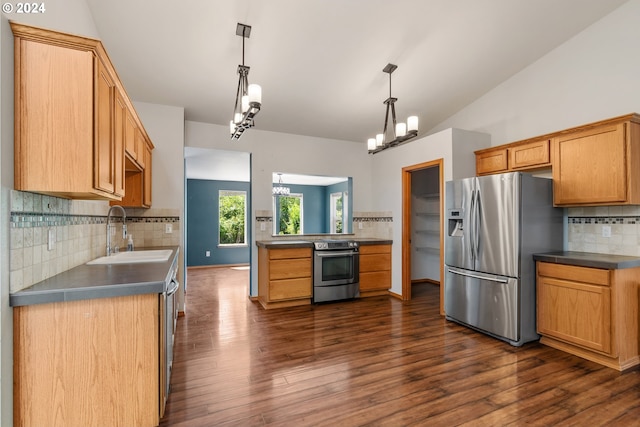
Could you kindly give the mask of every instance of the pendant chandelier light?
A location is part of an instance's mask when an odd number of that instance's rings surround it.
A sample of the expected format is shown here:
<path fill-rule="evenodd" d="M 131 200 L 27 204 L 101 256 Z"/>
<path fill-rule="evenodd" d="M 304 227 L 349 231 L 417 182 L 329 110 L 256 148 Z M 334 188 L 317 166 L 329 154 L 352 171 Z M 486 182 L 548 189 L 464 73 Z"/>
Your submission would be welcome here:
<path fill-rule="evenodd" d="M 245 38 L 250 38 L 251 26 L 239 23 L 237 24 L 236 35 L 242 36 L 242 64 L 238 66 L 238 72 L 239 78 L 235 103 L 233 118 L 230 122 L 230 129 L 231 139 L 239 139 L 245 130 L 254 126 L 254 118 L 260 110 L 261 106 L 262 91 L 260 86 L 256 84 L 248 85 L 248 76 L 250 67 L 244 65 L 244 56 Z"/>
<path fill-rule="evenodd" d="M 382 71 L 389 74 L 389 97 L 383 102 L 386 106 L 386 112 L 383 133 L 377 134 L 375 138 L 368 139 L 367 146 L 369 154 L 374 154 L 387 148 L 392 147 L 416 137 L 418 132 L 418 116 L 409 116 L 406 123 L 397 123 L 396 118 L 395 103 L 398 99 L 391 96 L 391 75 L 396 68 L 397 70 L 397 65 L 389 63 Z M 388 133 L 389 111 L 392 115 L 392 127 Z"/>
<path fill-rule="evenodd" d="M 290 188 L 288 187 L 283 186 L 282 179 L 282 174 L 278 172 L 279 180 L 278 186 L 274 186 L 272 192 L 273 190 L 273 195 L 280 196 L 288 196 L 290 193 Z"/>

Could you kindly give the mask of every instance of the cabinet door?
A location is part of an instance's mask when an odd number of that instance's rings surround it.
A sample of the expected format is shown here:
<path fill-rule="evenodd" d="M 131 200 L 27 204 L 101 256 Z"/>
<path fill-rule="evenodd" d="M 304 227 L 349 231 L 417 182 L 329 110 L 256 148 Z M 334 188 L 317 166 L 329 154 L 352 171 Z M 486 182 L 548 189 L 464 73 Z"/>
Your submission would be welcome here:
<path fill-rule="evenodd" d="M 137 162 L 138 158 L 137 135 L 139 133 L 138 128 L 132 113 L 129 109 L 126 110 L 125 133 L 125 149 L 130 158 Z"/>
<path fill-rule="evenodd" d="M 628 191 L 628 161 L 630 153 L 627 140 L 625 136 L 625 123 L 616 125 L 604 126 L 584 132 L 571 134 L 559 137 L 554 140 L 554 161 L 553 170 L 554 192 L 554 205 L 620 204 L 627 201 Z"/>
<path fill-rule="evenodd" d="M 113 121 L 114 129 L 113 147 L 114 153 L 114 195 L 122 197 L 125 193 L 125 175 L 124 156 L 125 134 L 125 127 L 127 108 L 124 100 L 121 94 L 117 91 L 115 99 L 115 105 Z"/>
<path fill-rule="evenodd" d="M 537 311 L 538 333 L 545 335 L 587 348 L 609 354 L 613 353 L 611 347 L 611 300 L 609 287 L 582 283 L 542 276 L 538 276 L 537 290 L 538 294 Z"/>
<path fill-rule="evenodd" d="M 508 157 L 506 148 L 502 148 L 500 149 L 492 150 L 479 153 L 476 153 L 476 171 L 477 175 L 490 174 L 507 171 L 508 169 Z"/>
<path fill-rule="evenodd" d="M 16 190 L 51 193 L 91 192 L 93 185 L 93 153 L 91 143 L 93 139 L 93 105 L 94 91 L 93 86 L 94 60 L 91 52 L 64 48 L 34 41 L 20 40 L 15 47 L 15 109 L 14 186 Z"/>
<path fill-rule="evenodd" d="M 542 140 L 516 146 L 508 149 L 509 157 L 509 170 L 528 169 L 547 166 L 550 165 L 550 140 Z"/>
<path fill-rule="evenodd" d="M 95 91 L 96 95 L 95 104 L 95 121 L 94 158 L 94 184 L 95 188 L 109 193 L 113 193 L 115 189 L 115 153 L 113 145 L 113 119 L 115 86 L 113 80 L 103 65 L 101 60 L 96 59 L 97 71 L 95 86 Z"/>
<path fill-rule="evenodd" d="M 148 145 L 145 144 L 144 155 L 144 160 L 143 183 L 144 186 L 143 191 L 143 203 L 144 207 L 151 207 L 152 201 L 152 154 L 151 150 Z"/>

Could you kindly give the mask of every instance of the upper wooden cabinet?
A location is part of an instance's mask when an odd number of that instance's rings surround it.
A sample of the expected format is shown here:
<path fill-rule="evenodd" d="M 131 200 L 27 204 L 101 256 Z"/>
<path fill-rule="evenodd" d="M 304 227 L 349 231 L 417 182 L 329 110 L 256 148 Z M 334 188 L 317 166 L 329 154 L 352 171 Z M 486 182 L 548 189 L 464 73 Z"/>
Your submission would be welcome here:
<path fill-rule="evenodd" d="M 508 171 L 508 157 L 507 148 L 498 148 L 481 150 L 476 152 L 476 171 L 477 175 L 484 175 L 504 172 Z"/>
<path fill-rule="evenodd" d="M 554 190 L 554 204 L 560 206 L 582 206 L 640 204 L 640 125 L 634 121 L 629 120 L 619 123 L 607 123 L 585 130 L 561 135 L 554 139 L 554 163 L 553 168 Z"/>
<path fill-rule="evenodd" d="M 528 170 L 534 168 L 538 169 L 544 167 L 548 167 L 550 164 L 550 139 L 545 139 L 541 140 L 517 145 L 508 148 L 509 158 L 509 170 Z"/>
<path fill-rule="evenodd" d="M 15 124 L 14 136 L 14 189 L 46 194 L 67 198 L 121 200 L 125 193 L 125 147 L 127 140 L 127 124 L 133 123 L 144 139 L 153 148 L 117 75 L 100 41 L 92 39 L 10 22 L 14 37 Z"/>
<path fill-rule="evenodd" d="M 477 175 L 484 175 L 514 171 L 538 170 L 550 167 L 550 139 L 542 139 L 540 140 L 528 140 L 510 144 L 503 146 L 493 147 L 476 151 L 476 171 Z"/>
<path fill-rule="evenodd" d="M 513 171 L 552 170 L 554 185 L 554 205 L 564 207 L 579 206 L 640 205 L 640 115 L 630 114 L 580 126 L 527 140 L 476 151 L 476 175 L 483 175 Z"/>

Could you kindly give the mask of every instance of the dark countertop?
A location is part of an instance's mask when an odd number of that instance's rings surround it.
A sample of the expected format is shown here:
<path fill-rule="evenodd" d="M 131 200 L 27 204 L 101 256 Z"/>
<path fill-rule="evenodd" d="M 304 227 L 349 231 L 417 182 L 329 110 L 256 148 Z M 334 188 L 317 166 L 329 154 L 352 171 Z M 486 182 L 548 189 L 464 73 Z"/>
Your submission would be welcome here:
<path fill-rule="evenodd" d="M 305 247 L 313 248 L 313 240 L 267 240 L 265 241 L 256 241 L 257 246 L 269 249 L 286 248 L 307 248 Z M 389 239 L 367 238 L 359 238 L 349 237 L 344 240 L 350 240 L 358 242 L 361 246 L 364 245 L 387 244 L 392 244 L 393 241 Z M 314 239 L 318 241 L 322 239 Z M 335 240 L 341 240 L 339 239 L 334 239 Z"/>
<path fill-rule="evenodd" d="M 156 247 L 152 248 L 138 248 L 138 250 L 172 249 L 174 251 L 166 262 L 121 264 L 103 265 L 89 265 L 83 264 L 35 284 L 23 290 L 10 294 L 9 299 L 10 306 L 20 306 L 56 302 L 84 300 L 99 298 L 134 295 L 152 293 L 163 293 L 166 289 L 166 283 L 170 278 L 172 262 L 177 258 L 179 247 Z"/>
<path fill-rule="evenodd" d="M 576 252 L 570 251 L 562 252 L 556 252 L 533 254 L 534 261 L 542 261 L 551 263 L 572 265 L 584 267 L 588 267 L 606 269 L 620 269 L 631 268 L 640 266 L 640 257 L 618 255 L 582 252 Z"/>

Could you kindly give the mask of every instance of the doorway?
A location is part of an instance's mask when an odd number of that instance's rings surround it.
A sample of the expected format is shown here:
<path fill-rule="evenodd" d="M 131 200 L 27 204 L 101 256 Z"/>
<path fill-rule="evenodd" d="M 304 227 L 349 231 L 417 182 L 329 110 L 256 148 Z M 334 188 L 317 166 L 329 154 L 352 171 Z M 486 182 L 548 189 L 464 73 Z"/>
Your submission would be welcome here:
<path fill-rule="evenodd" d="M 442 222 L 444 205 L 443 158 L 436 160 L 406 167 L 402 169 L 402 290 L 403 300 L 410 300 L 412 283 L 428 283 L 440 285 L 440 313 L 444 313 L 442 280 L 444 276 L 444 243 Z"/>

